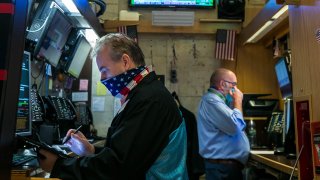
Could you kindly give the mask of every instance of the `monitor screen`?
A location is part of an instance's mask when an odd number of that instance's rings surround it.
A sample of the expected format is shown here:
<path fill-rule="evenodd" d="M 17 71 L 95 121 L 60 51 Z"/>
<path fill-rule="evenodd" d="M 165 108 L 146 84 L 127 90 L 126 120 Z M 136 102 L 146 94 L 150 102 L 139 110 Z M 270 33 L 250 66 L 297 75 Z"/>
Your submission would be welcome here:
<path fill-rule="evenodd" d="M 91 49 L 91 45 L 83 35 L 80 35 L 77 40 L 77 42 L 75 45 L 73 52 L 72 52 L 67 65 L 66 70 L 69 74 L 77 78 L 78 78 L 81 72 L 89 53 Z"/>
<path fill-rule="evenodd" d="M 192 8 L 214 8 L 215 6 L 215 0 L 129 0 L 129 6 L 134 7 L 173 7 L 180 8 L 178 7 L 185 8 L 189 7 Z"/>
<path fill-rule="evenodd" d="M 43 59 L 50 63 L 52 66 L 56 67 L 58 64 L 64 46 L 67 40 L 69 34 L 72 28 L 72 24 L 71 23 L 67 18 L 60 10 L 56 8 L 52 8 L 51 12 L 47 21 L 45 29 L 41 37 L 36 45 L 34 52 L 34 56 L 39 59 Z"/>
<path fill-rule="evenodd" d="M 286 61 L 286 57 L 281 57 L 278 62 L 277 62 L 275 66 L 275 70 L 279 86 L 281 92 L 282 98 L 287 98 L 292 96 L 292 87 L 291 78 L 291 74 L 288 68 L 287 62 Z"/>
<path fill-rule="evenodd" d="M 24 136 L 31 135 L 32 129 L 31 120 L 30 97 L 30 86 L 31 82 L 30 75 L 31 71 L 30 70 L 30 53 L 26 51 L 24 51 L 24 55 L 23 56 L 21 74 L 20 87 L 18 103 L 17 112 L 16 130 L 16 134 Z"/>
<path fill-rule="evenodd" d="M 31 41 L 32 43 L 36 43 L 39 41 L 43 34 L 49 18 L 51 11 L 54 7 L 53 6 L 53 1 L 49 0 L 39 2 L 39 4 L 36 8 L 36 10 L 33 10 L 33 3 L 35 3 L 34 0 L 32 0 L 32 4 L 30 0 L 29 1 L 29 3 L 30 5 L 28 10 L 28 14 L 32 22 L 30 26 L 27 30 L 27 34 L 26 39 Z"/>
<path fill-rule="evenodd" d="M 290 154 L 295 154 L 295 134 L 294 119 L 293 100 L 291 99 L 287 99 L 284 104 L 284 128 L 283 139 L 285 151 L 285 153 Z"/>
<path fill-rule="evenodd" d="M 293 123 L 293 105 L 292 100 L 288 99 L 288 101 L 287 99 L 284 105 L 284 110 L 285 126 L 285 133 L 286 135 L 289 131 L 291 125 L 292 127 Z"/>

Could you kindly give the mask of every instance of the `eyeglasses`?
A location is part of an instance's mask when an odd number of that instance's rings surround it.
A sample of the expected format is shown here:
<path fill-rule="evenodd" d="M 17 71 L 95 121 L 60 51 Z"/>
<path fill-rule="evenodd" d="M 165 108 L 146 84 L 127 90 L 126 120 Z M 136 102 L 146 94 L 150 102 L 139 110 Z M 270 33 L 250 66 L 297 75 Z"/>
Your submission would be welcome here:
<path fill-rule="evenodd" d="M 228 83 L 232 84 L 232 86 L 237 86 L 237 82 L 232 82 L 224 80 L 222 80 Z"/>

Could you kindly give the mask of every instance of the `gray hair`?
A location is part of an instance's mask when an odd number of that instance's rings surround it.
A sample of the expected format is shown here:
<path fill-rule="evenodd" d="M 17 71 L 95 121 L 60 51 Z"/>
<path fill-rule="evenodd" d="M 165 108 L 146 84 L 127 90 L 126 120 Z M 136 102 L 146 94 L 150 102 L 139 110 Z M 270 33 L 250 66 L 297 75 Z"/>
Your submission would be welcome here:
<path fill-rule="evenodd" d="M 100 38 L 97 42 L 91 53 L 91 59 L 95 59 L 99 52 L 100 52 L 101 48 L 106 46 L 110 48 L 111 52 L 110 55 L 112 60 L 116 61 L 120 60 L 123 54 L 127 54 L 131 57 L 133 61 L 136 66 L 140 66 L 145 65 L 144 55 L 142 51 L 138 45 L 134 40 L 123 34 L 117 33 L 110 33 Z"/>

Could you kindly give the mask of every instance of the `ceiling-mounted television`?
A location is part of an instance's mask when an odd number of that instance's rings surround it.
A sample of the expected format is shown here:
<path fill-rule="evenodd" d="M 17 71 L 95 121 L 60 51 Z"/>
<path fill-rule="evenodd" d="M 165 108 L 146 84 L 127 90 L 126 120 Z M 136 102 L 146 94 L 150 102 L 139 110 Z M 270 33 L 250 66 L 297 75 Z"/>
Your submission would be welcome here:
<path fill-rule="evenodd" d="M 36 44 L 33 53 L 34 53 L 34 57 L 41 60 L 45 60 L 53 66 L 57 68 L 62 51 L 67 40 L 69 34 L 72 28 L 72 24 L 66 15 L 57 8 L 53 7 L 42 10 L 45 11 L 50 11 L 42 27 L 37 28 L 42 31 L 39 35 L 38 30 L 29 31 L 27 37 L 32 37 L 36 34 L 37 39 L 30 39 L 36 42 Z"/>
<path fill-rule="evenodd" d="M 292 97 L 292 84 L 291 73 L 289 70 L 288 66 L 287 57 L 284 56 L 279 59 L 275 66 L 275 70 L 279 86 L 281 93 L 283 99 L 287 98 Z"/>
<path fill-rule="evenodd" d="M 215 0 L 129 0 L 129 7 L 150 7 L 155 8 L 159 7 L 170 8 L 214 8 L 215 6 Z"/>
<path fill-rule="evenodd" d="M 76 78 L 78 78 L 81 72 L 89 54 L 91 50 L 91 45 L 83 35 L 79 35 L 77 38 L 77 39 L 72 51 L 67 58 L 66 58 L 68 62 L 67 63 L 65 69 L 66 72 Z"/>

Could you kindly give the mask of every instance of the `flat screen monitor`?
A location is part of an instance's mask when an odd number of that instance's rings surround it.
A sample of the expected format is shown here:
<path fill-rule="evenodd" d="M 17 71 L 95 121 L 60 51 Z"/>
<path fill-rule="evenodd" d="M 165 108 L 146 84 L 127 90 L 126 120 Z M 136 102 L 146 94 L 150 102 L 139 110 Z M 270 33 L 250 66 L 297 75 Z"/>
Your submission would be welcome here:
<path fill-rule="evenodd" d="M 77 39 L 73 52 L 71 54 L 70 58 L 68 58 L 68 63 L 66 67 L 66 71 L 71 75 L 77 78 L 78 78 L 82 70 L 89 53 L 91 50 L 91 45 L 83 35 L 80 35 Z"/>
<path fill-rule="evenodd" d="M 17 135 L 24 136 L 31 135 L 32 131 L 31 117 L 30 98 L 30 88 L 31 80 L 30 76 L 31 72 L 30 66 L 30 53 L 26 51 L 24 51 L 22 62 L 21 76 L 20 85 L 19 96 L 17 108 L 16 133 Z"/>
<path fill-rule="evenodd" d="M 53 7 L 53 1 L 49 0 L 44 0 L 40 2 L 35 10 L 33 8 L 34 0 L 29 0 L 29 5 L 28 14 L 32 22 L 30 26 L 27 30 L 27 34 L 26 39 L 32 41 L 30 42 L 36 43 L 39 41 L 43 34 L 47 24 L 49 17 L 50 14 Z"/>
<path fill-rule="evenodd" d="M 287 99 L 284 104 L 284 132 L 283 136 L 285 152 L 288 154 L 295 154 L 295 133 L 294 120 L 293 103 L 292 99 Z"/>
<path fill-rule="evenodd" d="M 288 63 L 287 65 L 286 57 L 281 57 L 278 61 L 275 66 L 275 70 L 278 82 L 282 97 L 284 99 L 292 96 L 292 89 L 291 74 L 288 68 Z"/>
<path fill-rule="evenodd" d="M 291 99 L 287 99 L 284 104 L 284 116 L 285 120 L 284 124 L 285 122 L 284 130 L 285 134 L 288 134 L 291 129 L 289 128 L 294 128 L 291 126 L 294 126 L 293 108 L 293 103 Z"/>
<path fill-rule="evenodd" d="M 52 8 L 51 12 L 46 23 L 44 32 L 35 46 L 34 55 L 37 59 L 43 59 L 50 63 L 51 65 L 55 67 L 58 65 L 60 57 L 61 57 L 62 51 L 72 28 L 72 24 L 67 17 L 67 16 L 62 13 L 58 8 Z"/>
<path fill-rule="evenodd" d="M 132 7 L 167 7 L 172 8 L 170 7 L 177 8 L 214 8 L 215 6 L 215 0 L 129 0 L 129 6 Z"/>

